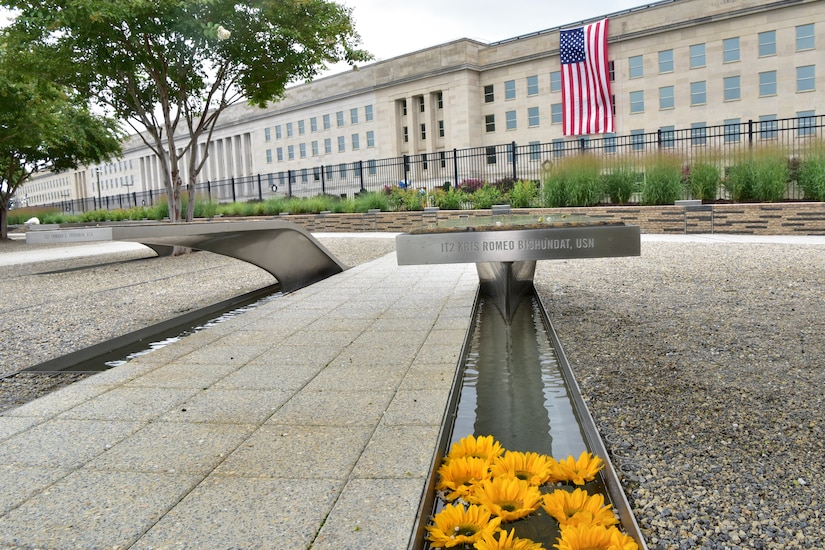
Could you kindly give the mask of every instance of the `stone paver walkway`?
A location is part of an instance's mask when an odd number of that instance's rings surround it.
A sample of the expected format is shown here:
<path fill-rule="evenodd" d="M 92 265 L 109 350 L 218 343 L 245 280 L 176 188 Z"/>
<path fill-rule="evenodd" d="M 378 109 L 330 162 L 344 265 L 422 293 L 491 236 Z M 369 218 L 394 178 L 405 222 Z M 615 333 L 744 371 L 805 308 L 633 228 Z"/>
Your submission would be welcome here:
<path fill-rule="evenodd" d="M 394 253 L 270 302 L 182 340 L 0 415 L 0 545 L 16 548 L 78 549 L 135 548 L 406 549 L 431 464 L 450 388 L 471 315 L 478 282 L 474 264 L 398 267 Z"/>

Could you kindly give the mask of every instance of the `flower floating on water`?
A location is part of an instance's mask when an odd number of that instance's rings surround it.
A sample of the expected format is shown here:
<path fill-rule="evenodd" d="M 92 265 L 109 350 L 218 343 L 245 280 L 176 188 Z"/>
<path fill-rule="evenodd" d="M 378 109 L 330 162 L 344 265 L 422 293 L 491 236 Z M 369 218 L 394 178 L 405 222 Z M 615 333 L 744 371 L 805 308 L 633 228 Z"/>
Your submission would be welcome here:
<path fill-rule="evenodd" d="M 546 550 L 544 546 L 540 543 L 535 542 L 529 539 L 519 538 L 515 538 L 515 528 L 508 533 L 504 530 L 500 530 L 498 539 L 493 535 L 485 535 L 480 541 L 476 542 L 474 546 L 476 550 Z"/>
<path fill-rule="evenodd" d="M 435 489 L 447 493 L 445 498 L 449 503 L 460 498 L 468 500 L 475 491 L 478 483 L 489 477 L 489 465 L 485 458 L 464 456 L 460 458 L 449 460 L 438 469 L 439 481 Z"/>
<path fill-rule="evenodd" d="M 449 453 L 445 459 L 448 461 L 458 458 L 467 457 L 473 457 L 485 459 L 489 464 L 497 457 L 504 453 L 504 449 L 500 443 L 491 436 L 481 436 L 475 437 L 470 435 L 463 438 L 458 442 L 453 444 Z"/>
<path fill-rule="evenodd" d="M 513 477 L 527 481 L 532 485 L 541 486 L 549 480 L 552 472 L 557 471 L 558 463 L 552 457 L 532 452 L 507 451 L 501 456 L 495 459 L 491 467 L 491 477 Z"/>
<path fill-rule="evenodd" d="M 435 525 L 425 526 L 429 534 L 430 545 L 435 548 L 450 548 L 465 544 L 473 544 L 481 539 L 486 535 L 491 535 L 499 530 L 501 518 L 492 518 L 489 510 L 482 506 L 472 505 L 466 508 L 462 505 L 447 504 L 442 511 L 437 514 L 433 518 Z"/>
<path fill-rule="evenodd" d="M 619 523 L 613 513 L 611 505 L 605 505 L 604 496 L 600 494 L 590 495 L 586 491 L 577 488 L 572 492 L 562 489 L 558 489 L 552 493 L 544 496 L 542 506 L 547 513 L 558 521 L 560 525 L 577 525 L 581 524 L 609 526 Z"/>
<path fill-rule="evenodd" d="M 570 456 L 558 462 L 559 468 L 554 476 L 556 481 L 570 481 L 577 485 L 584 485 L 587 481 L 592 481 L 604 465 L 602 459 L 585 451 L 575 460 Z"/>
<path fill-rule="evenodd" d="M 474 501 L 487 508 L 495 515 L 501 518 L 501 522 L 512 522 L 527 516 L 536 511 L 542 503 L 542 496 L 538 487 L 531 485 L 528 481 L 512 478 L 498 477 L 482 481 L 479 488 L 475 492 Z"/>
<path fill-rule="evenodd" d="M 216 30 L 218 40 L 225 40 L 229 38 L 230 38 L 231 34 L 232 33 L 221 25 L 219 25 Z"/>
<path fill-rule="evenodd" d="M 561 526 L 561 535 L 554 547 L 560 550 L 638 550 L 638 544 L 631 538 L 614 527 L 575 525 L 575 526 Z"/>

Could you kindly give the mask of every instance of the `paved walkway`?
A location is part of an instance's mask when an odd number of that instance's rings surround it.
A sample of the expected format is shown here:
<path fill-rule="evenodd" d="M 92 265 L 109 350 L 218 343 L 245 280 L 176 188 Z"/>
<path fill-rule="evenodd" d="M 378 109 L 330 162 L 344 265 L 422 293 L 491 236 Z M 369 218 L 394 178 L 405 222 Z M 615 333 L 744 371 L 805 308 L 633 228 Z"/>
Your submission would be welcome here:
<path fill-rule="evenodd" d="M 426 482 L 457 361 L 469 323 L 478 281 L 474 265 L 398 267 L 393 253 L 276 300 L 168 346 L 0 415 L 0 547 L 57 549 L 148 548 L 406 549 Z"/>

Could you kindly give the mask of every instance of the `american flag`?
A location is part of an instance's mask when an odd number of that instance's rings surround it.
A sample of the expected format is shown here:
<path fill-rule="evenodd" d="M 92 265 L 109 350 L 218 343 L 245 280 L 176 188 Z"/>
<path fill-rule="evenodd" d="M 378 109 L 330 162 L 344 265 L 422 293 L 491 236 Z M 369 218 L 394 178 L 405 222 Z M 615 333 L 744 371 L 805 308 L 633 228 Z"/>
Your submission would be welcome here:
<path fill-rule="evenodd" d="M 562 81 L 563 135 L 583 135 L 597 133 L 609 133 L 614 131 L 614 120 L 611 101 L 610 81 L 607 54 L 607 37 L 608 19 L 577 28 L 560 31 L 560 54 Z"/>

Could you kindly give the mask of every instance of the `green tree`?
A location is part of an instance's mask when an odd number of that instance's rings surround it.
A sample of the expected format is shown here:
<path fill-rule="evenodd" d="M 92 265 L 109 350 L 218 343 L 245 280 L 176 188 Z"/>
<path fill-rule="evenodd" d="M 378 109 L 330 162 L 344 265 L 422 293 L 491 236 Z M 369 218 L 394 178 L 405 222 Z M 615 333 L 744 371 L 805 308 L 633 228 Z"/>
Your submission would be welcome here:
<path fill-rule="evenodd" d="M 50 72 L 83 95 L 94 99 L 133 128 L 158 158 L 164 176 L 172 221 L 182 221 L 181 192 L 188 187 L 187 221 L 192 219 L 195 201 L 194 184 L 207 158 L 212 134 L 220 115 L 230 106 L 245 100 L 259 108 L 282 97 L 288 83 L 310 79 L 330 63 L 345 60 L 352 63 L 369 59 L 369 54 L 357 47 L 360 41 L 351 18 L 351 9 L 327 0 L 257 0 L 249 3 L 232 0 L 5 0 L 5 5 L 21 11 L 11 28 L 19 47 L 34 49 L 51 64 Z"/>
<path fill-rule="evenodd" d="M 81 164 L 106 160 L 120 151 L 120 138 L 115 120 L 91 113 L 86 101 L 59 86 L 20 70 L 27 65 L 24 59 L 10 56 L 0 38 L 0 239 L 8 238 L 7 219 L 10 202 L 15 193 L 34 173 L 48 170 L 59 171 L 76 168 Z"/>

